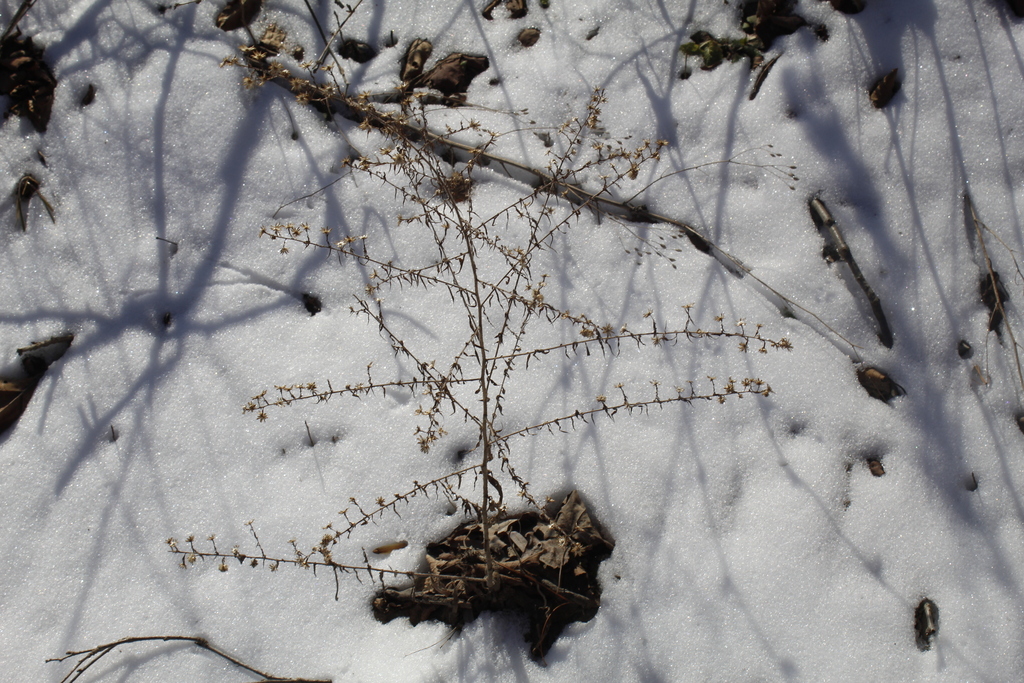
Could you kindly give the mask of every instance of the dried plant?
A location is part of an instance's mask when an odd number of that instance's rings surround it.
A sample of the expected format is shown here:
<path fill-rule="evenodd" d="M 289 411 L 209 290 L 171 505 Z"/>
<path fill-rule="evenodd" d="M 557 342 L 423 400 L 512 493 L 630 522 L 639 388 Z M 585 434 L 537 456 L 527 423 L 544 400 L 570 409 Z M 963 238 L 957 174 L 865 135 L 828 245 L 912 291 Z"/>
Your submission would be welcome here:
<path fill-rule="evenodd" d="M 641 329 L 613 325 L 549 303 L 550 278 L 536 269 L 536 256 L 554 248 L 554 239 L 574 225 L 584 212 L 602 212 L 605 207 L 596 197 L 611 198 L 622 180 L 636 178 L 641 167 L 658 160 L 664 142 L 643 141 L 632 149 L 607 140 L 599 124 L 603 94 L 595 91 L 584 116 L 571 119 L 558 129 L 561 153 L 551 155 L 540 183 L 501 211 L 483 215 L 472 198 L 486 152 L 500 136 L 471 120 L 446 132 L 446 143 L 466 132 L 486 139 L 466 161 L 453 164 L 438 155 L 436 141 L 409 132 L 426 129 L 422 111 L 411 113 L 409 108 L 386 111 L 365 99 L 359 103 L 367 129 L 379 130 L 391 144 L 348 162 L 353 171 L 372 178 L 399 197 L 412 213 L 396 217 L 399 223 L 426 233 L 436 252 L 428 265 L 411 265 L 412 258 L 377 255 L 370 235 L 334 238 L 332 228 L 314 229 L 306 224 L 281 223 L 261 228 L 260 235 L 280 244 L 282 253 L 298 247 L 325 250 L 359 265 L 370 274 L 364 291 L 355 295 L 351 311 L 376 326 L 393 354 L 413 365 L 410 378 L 384 378 L 368 365 L 364 379 L 339 385 L 330 380 L 278 386 L 254 396 L 243 409 L 263 422 L 272 410 L 303 401 L 327 402 L 336 397 L 367 398 L 400 389 L 420 394 L 416 414 L 423 418 L 415 433 L 420 450 L 427 453 L 446 433 L 445 422 L 457 418 L 474 426 L 477 463 L 365 506 L 351 498 L 341 526 L 328 525 L 326 535 L 306 553 L 293 543 L 293 557 L 272 557 L 264 553 L 250 523 L 258 553 L 222 552 L 212 542 L 200 550 L 191 537 L 185 546 L 168 541 L 185 566 L 201 559 L 219 560 L 222 570 L 231 557 L 255 566 L 288 564 L 346 572 L 416 576 L 363 564 L 341 564 L 334 559 L 334 546 L 357 529 L 420 494 L 443 495 L 481 523 L 484 538 L 490 538 L 491 526 L 509 511 L 503 492 L 509 484 L 538 511 L 543 509 L 515 467 L 510 444 L 513 437 L 539 432 L 570 429 L 601 416 L 640 413 L 669 404 L 771 394 L 770 386 L 758 378 L 715 380 L 667 388 L 654 380 L 643 394 L 617 383 L 614 394 L 594 396 L 592 403 L 532 425 L 514 426 L 502 422 L 503 409 L 513 398 L 510 379 L 517 372 L 552 357 L 616 353 L 697 339 L 732 340 L 742 352 L 790 348 L 789 340 L 764 337 L 761 326 L 729 325 L 719 316 L 710 327 L 699 327 L 687 305 L 676 325 L 665 327 L 648 311 Z M 441 289 L 465 323 L 463 341 L 449 359 L 436 358 L 410 340 L 394 323 L 385 296 L 399 288 Z M 535 324 L 571 327 L 572 341 L 530 347 L 527 332 Z M 601 178 L 602 188 L 585 195 L 571 193 L 581 176 Z M 483 544 L 487 588 L 495 590 L 497 573 L 488 543 Z M 467 477 L 480 484 L 478 498 L 463 495 L 461 484 Z"/>

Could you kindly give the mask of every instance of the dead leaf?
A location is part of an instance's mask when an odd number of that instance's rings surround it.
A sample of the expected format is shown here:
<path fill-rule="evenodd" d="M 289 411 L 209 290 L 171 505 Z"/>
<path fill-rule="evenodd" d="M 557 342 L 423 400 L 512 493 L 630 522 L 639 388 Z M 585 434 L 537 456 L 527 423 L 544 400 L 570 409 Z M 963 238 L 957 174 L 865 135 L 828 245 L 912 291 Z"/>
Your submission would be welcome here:
<path fill-rule="evenodd" d="M 868 468 L 872 475 L 876 477 L 880 477 L 884 475 L 885 471 L 880 460 L 875 458 L 867 459 Z"/>
<path fill-rule="evenodd" d="M 830 0 L 831 6 L 836 10 L 845 14 L 855 14 L 861 12 L 866 6 L 865 0 Z"/>
<path fill-rule="evenodd" d="M 504 3 L 510 14 L 510 18 L 515 19 L 521 18 L 526 16 L 528 12 L 527 0 L 504 0 Z M 502 0 L 491 0 L 482 11 L 482 16 L 488 20 L 493 20 L 493 12 L 502 2 Z"/>
<path fill-rule="evenodd" d="M 25 411 L 37 385 L 48 367 L 65 353 L 73 339 L 73 335 L 62 335 L 43 342 L 37 342 L 17 350 L 28 377 L 6 380 L 0 378 L 0 434 L 8 429 Z"/>
<path fill-rule="evenodd" d="M 230 0 L 227 4 L 217 15 L 215 19 L 215 26 L 226 32 L 238 29 L 249 25 L 259 14 L 262 8 L 262 0 Z"/>
<path fill-rule="evenodd" d="M 343 58 L 351 60 L 361 64 L 367 62 L 375 57 L 378 53 L 372 46 L 365 42 L 359 41 L 352 39 L 346 39 L 341 44 L 339 48 L 338 54 Z"/>
<path fill-rule="evenodd" d="M 448 96 L 465 93 L 474 78 L 489 68 L 489 59 L 484 56 L 475 56 L 458 53 L 453 53 L 441 60 L 432 68 L 430 72 L 418 79 L 413 87 L 427 87 L 435 89 Z"/>
<path fill-rule="evenodd" d="M 870 101 L 875 108 L 881 108 L 886 106 L 900 89 L 901 85 L 897 78 L 898 69 L 893 69 L 873 85 L 870 91 Z"/>
<path fill-rule="evenodd" d="M 539 41 L 540 35 L 540 30 L 532 27 L 523 29 L 519 34 L 517 39 L 523 47 L 531 47 Z"/>
<path fill-rule="evenodd" d="M 408 83 L 419 77 L 422 73 L 425 66 L 426 61 L 432 53 L 433 47 L 430 41 L 423 39 L 416 39 L 409 46 L 403 59 L 401 78 L 404 83 Z"/>
<path fill-rule="evenodd" d="M 265 28 L 262 36 L 259 42 L 262 49 L 272 55 L 276 55 L 283 51 L 287 36 L 286 31 L 272 23 Z"/>
<path fill-rule="evenodd" d="M 919 650 L 926 651 L 931 649 L 932 639 L 937 633 L 939 626 L 939 614 L 937 606 L 931 599 L 923 598 L 915 610 L 915 639 Z"/>
<path fill-rule="evenodd" d="M 41 374 L 33 377 L 17 380 L 6 381 L 0 380 L 0 434 L 9 428 L 22 414 L 27 407 L 41 376 Z"/>
<path fill-rule="evenodd" d="M 857 370 L 857 378 L 870 396 L 884 402 L 900 396 L 905 395 L 905 390 L 886 374 L 876 368 L 870 367 L 862 367 Z"/>

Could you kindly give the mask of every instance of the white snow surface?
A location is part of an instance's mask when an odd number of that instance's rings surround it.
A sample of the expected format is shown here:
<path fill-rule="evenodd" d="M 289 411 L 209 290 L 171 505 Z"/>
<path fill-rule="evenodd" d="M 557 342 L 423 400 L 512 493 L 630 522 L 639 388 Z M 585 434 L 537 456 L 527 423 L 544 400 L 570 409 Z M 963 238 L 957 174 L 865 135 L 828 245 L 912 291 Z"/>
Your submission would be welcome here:
<path fill-rule="evenodd" d="M 1024 24 L 1002 0 L 868 0 L 864 12 L 847 16 L 816 0 L 800 0 L 795 11 L 830 33 L 823 43 L 807 27 L 777 40 L 767 56 L 782 55 L 754 100 L 746 61 L 703 72 L 677 50 L 697 29 L 739 38 L 737 1 L 553 0 L 515 21 L 502 6 L 486 22 L 477 3 L 363 0 L 344 31 L 381 49 L 367 65 L 343 62 L 351 93 L 393 90 L 404 46 L 418 36 L 434 41 L 433 61 L 452 52 L 486 55 L 491 63 L 466 94 L 473 107 L 428 112 L 435 129 L 475 119 L 500 136 L 495 153 L 543 168 L 563 122 L 585 113 L 594 88 L 604 89 L 601 123 L 610 141 L 666 140 L 662 154 L 615 192 L 693 226 L 751 270 L 742 278 L 680 237 L 667 255 L 631 253 L 673 232 L 664 224 L 622 223 L 586 210 L 537 258 L 534 275 L 548 274 L 547 301 L 617 328 L 680 325 L 687 303 L 702 327 L 762 324 L 765 337 L 790 339 L 793 350 L 740 353 L 734 340 L 688 341 L 588 355 L 551 354 L 514 372 L 500 425 L 508 431 L 594 406 L 620 384 L 635 399 L 713 377 L 758 377 L 772 385 L 771 396 L 674 405 L 515 439 L 510 458 L 535 495 L 559 498 L 575 487 L 617 545 L 600 570 L 603 603 L 593 621 L 568 627 L 542 664 L 529 659 L 522 618 L 487 613 L 454 636 L 442 623 L 376 622 L 369 605 L 379 585 L 343 577 L 337 592 L 330 572 L 198 564 L 184 571 L 164 540 L 216 534 L 218 547 L 251 552 L 250 519 L 269 555 L 313 546 L 353 496 L 366 505 L 452 471 L 475 432 L 455 416 L 429 454 L 418 451 L 419 397 L 407 392 L 270 409 L 263 424 L 241 410 L 253 395 L 291 383 L 358 383 L 371 362 L 378 380 L 409 379 L 413 366 L 395 355 L 376 327 L 348 312 L 372 269 L 310 248 L 283 253 L 258 230 L 283 219 L 366 239 L 372 250 L 402 264 L 429 264 L 431 244 L 390 189 L 343 167 L 350 143 L 370 155 L 389 141 L 338 116 L 331 123 L 273 83 L 246 90 L 241 68 L 220 65 L 248 36 L 215 28 L 213 0 L 159 12 L 155 2 L 43 0 L 19 24 L 40 43 L 59 83 L 47 133 L 14 116 L 0 126 L 0 189 L 31 172 L 57 213 L 54 224 L 34 198 L 22 233 L 11 193 L 0 199 L 0 377 L 19 377 L 18 347 L 64 333 L 76 335 L 69 351 L 49 368 L 27 409 L 0 440 L 0 679 L 59 682 L 73 666 L 44 660 L 132 635 L 197 635 L 272 675 L 351 681 L 1010 681 L 1024 678 L 1024 438 L 1016 422 L 1024 400 L 1011 338 L 992 334 L 978 288 L 986 265 L 963 204 L 967 192 L 987 227 L 986 248 L 1009 293 L 1007 322 L 1024 332 L 1022 277 L 1014 259 L 1024 248 Z M 109 653 L 81 681 L 249 681 L 236 666 L 183 645 L 150 643 Z M 421 496 L 342 541 L 336 559 L 361 563 L 364 549 L 402 539 L 408 546 L 374 562 L 403 571 L 420 568 L 424 546 L 457 524 L 445 501 Z M 409 287 L 379 294 L 406 342 L 440 363 L 466 339 L 465 312 L 442 292 Z M 826 202 L 892 325 L 895 344 L 885 349 L 863 296 L 827 261 L 807 204 L 815 196 Z M 272 0 L 253 27 L 275 22 L 313 58 L 324 44 L 303 1 Z M 474 171 L 473 208 L 486 217 L 531 190 L 490 167 Z M 907 391 L 888 403 L 869 397 L 856 378 L 858 362 L 881 368 Z M 914 610 L 926 596 L 940 609 L 939 630 L 929 651 L 915 645 Z M 895 67 L 903 87 L 886 108 L 872 108 L 867 89 Z M 556 344 L 580 336 L 570 326 L 538 322 L 525 344 Z M 327 32 L 344 11 L 324 0 L 310 4 Z M 805 309 L 788 318 L 756 277 Z M 520 47 L 515 36 L 529 25 L 542 30 L 536 46 Z M 302 306 L 305 291 L 321 297 L 324 311 L 312 317 Z M 872 477 L 867 458 L 881 458 L 886 474 Z M 4 27 L 20 3 L 1 0 Z M 88 83 L 96 86 L 95 102 L 79 106 Z M 971 359 L 957 355 L 961 338 L 974 347 Z M 510 509 L 523 508 L 505 479 Z"/>

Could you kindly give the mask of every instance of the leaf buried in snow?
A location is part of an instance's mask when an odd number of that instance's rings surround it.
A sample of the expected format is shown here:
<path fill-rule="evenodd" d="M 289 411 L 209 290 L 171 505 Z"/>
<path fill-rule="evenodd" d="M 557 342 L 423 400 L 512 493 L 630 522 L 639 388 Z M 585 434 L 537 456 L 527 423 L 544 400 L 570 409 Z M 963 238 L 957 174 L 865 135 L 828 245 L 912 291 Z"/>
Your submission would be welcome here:
<path fill-rule="evenodd" d="M 915 638 L 918 648 L 922 651 L 931 650 L 932 640 L 937 633 L 939 626 L 939 612 L 936 604 L 928 598 L 923 598 L 915 610 Z"/>
<path fill-rule="evenodd" d="M 999 271 L 992 270 L 982 277 L 980 284 L 980 293 L 982 301 L 990 312 L 988 330 L 997 332 L 997 336 L 1001 336 L 1005 302 L 1009 300 L 1009 295 L 1002 283 Z"/>
<path fill-rule="evenodd" d="M 232 0 L 218 13 L 215 19 L 215 26 L 226 32 L 238 29 L 249 25 L 259 14 L 262 8 L 262 0 Z"/>
<path fill-rule="evenodd" d="M 369 61 L 377 55 L 377 50 L 367 43 L 351 39 L 346 39 L 341 44 L 337 53 L 343 58 L 351 60 L 361 64 Z"/>
<path fill-rule="evenodd" d="M 453 53 L 441 60 L 426 74 L 417 80 L 413 87 L 428 87 L 439 91 L 448 96 L 465 93 L 474 78 L 489 68 L 489 61 L 487 57 Z"/>
<path fill-rule="evenodd" d="M 402 62 L 401 78 L 404 83 L 408 83 L 419 77 L 422 74 L 426 61 L 432 53 L 433 47 L 431 42 L 425 39 L 416 39 L 409 45 Z"/>
<path fill-rule="evenodd" d="M 528 12 L 527 0 L 505 0 L 504 3 L 510 14 L 510 18 L 515 19 L 521 18 L 526 16 Z M 489 21 L 493 19 L 493 12 L 502 2 L 502 0 L 490 0 L 482 11 L 482 16 Z"/>
<path fill-rule="evenodd" d="M 855 14 L 863 11 L 866 5 L 865 0 L 830 0 L 831 6 L 836 10 L 845 14 Z"/>
<path fill-rule="evenodd" d="M 27 377 L 9 380 L 0 379 L 0 433 L 6 431 L 23 413 L 27 407 L 37 385 L 49 365 L 62 356 L 70 346 L 74 335 L 62 335 L 43 342 L 37 342 L 18 350 Z"/>
<path fill-rule="evenodd" d="M 540 38 L 540 30 L 533 27 L 522 29 L 517 38 L 518 42 L 524 47 L 530 47 L 536 44 Z"/>
<path fill-rule="evenodd" d="M 5 431 L 22 415 L 28 404 L 40 379 L 39 375 L 32 377 L 8 381 L 0 380 L 0 433 Z"/>
<path fill-rule="evenodd" d="M 870 100 L 873 106 L 879 109 L 886 106 L 900 89 L 901 85 L 897 77 L 898 73 L 898 69 L 893 69 L 873 85 L 870 91 Z"/>
<path fill-rule="evenodd" d="M 311 293 L 302 293 L 302 301 L 306 310 L 312 316 L 322 311 L 322 300 L 317 296 Z"/>
<path fill-rule="evenodd" d="M 864 367 L 857 370 L 858 379 L 869 395 L 874 398 L 885 402 L 905 394 L 905 390 L 882 371 L 872 367 Z"/>

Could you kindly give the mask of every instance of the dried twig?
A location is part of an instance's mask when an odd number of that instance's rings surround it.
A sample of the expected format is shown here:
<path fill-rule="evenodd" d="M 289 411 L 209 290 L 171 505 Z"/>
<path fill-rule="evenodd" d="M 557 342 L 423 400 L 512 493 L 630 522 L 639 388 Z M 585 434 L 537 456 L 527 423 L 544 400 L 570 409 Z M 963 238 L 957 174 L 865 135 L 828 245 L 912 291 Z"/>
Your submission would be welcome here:
<path fill-rule="evenodd" d="M 969 193 L 964 193 L 965 210 L 973 225 L 984 261 L 986 275 L 992 284 L 992 294 L 995 301 L 992 316 L 998 312 L 1001 316 L 1011 342 L 1020 385 L 1024 390 L 1024 370 L 1020 359 L 1019 346 L 1016 341 L 1010 320 L 1006 313 L 1003 298 L 998 285 L 998 277 L 993 268 L 983 233 L 992 231 L 979 219 Z"/>
<path fill-rule="evenodd" d="M 253 667 L 212 645 L 205 638 L 190 636 L 139 636 L 125 638 L 84 650 L 67 652 L 63 657 L 47 659 L 46 662 L 62 662 L 72 658 L 78 658 L 74 668 L 59 683 L 74 683 L 94 664 L 118 647 L 132 643 L 157 641 L 170 642 L 188 642 L 217 656 L 261 678 L 258 683 L 331 683 L 331 679 L 312 679 L 274 676 Z"/>

